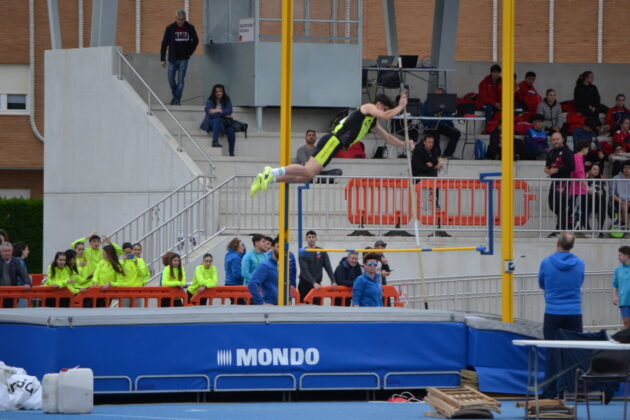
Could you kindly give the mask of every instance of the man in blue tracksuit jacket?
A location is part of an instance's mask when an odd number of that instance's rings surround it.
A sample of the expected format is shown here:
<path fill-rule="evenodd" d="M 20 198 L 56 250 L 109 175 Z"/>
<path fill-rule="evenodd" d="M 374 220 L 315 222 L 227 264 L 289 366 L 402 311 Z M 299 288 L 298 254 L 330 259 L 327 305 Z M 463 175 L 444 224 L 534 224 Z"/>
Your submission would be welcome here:
<path fill-rule="evenodd" d="M 544 339 L 549 340 L 556 339 L 556 335 L 559 329 L 582 332 L 581 287 L 584 280 L 585 266 L 582 260 L 570 252 L 574 245 L 575 237 L 572 232 L 563 232 L 558 236 L 557 247 L 557 252 L 544 259 L 541 263 L 538 278 L 540 288 L 544 290 L 545 304 L 545 309 L 543 329 Z"/>
<path fill-rule="evenodd" d="M 260 264 L 251 276 L 247 286 L 252 297 L 253 304 L 265 304 L 278 305 L 278 265 L 279 251 L 278 236 L 272 242 L 273 249 L 269 253 L 269 258 Z M 296 286 L 297 271 L 295 257 L 293 253 L 289 253 L 289 276 L 290 286 Z"/>
<path fill-rule="evenodd" d="M 375 253 L 369 253 L 364 258 L 365 272 L 355 279 L 353 285 L 353 291 L 352 306 L 369 307 L 378 307 L 383 306 L 382 297 L 382 288 L 380 274 L 378 274 L 379 256 Z"/>

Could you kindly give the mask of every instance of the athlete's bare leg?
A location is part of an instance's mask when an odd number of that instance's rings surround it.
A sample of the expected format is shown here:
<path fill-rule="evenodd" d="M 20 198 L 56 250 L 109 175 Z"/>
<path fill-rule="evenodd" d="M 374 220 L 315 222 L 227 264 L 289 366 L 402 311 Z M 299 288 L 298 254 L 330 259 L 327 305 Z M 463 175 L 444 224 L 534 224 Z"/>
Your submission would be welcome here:
<path fill-rule="evenodd" d="M 304 166 L 298 164 L 294 164 L 284 167 L 284 175 L 275 177 L 275 182 L 288 182 L 305 183 L 309 182 L 325 168 L 316 160 L 311 156 Z"/>

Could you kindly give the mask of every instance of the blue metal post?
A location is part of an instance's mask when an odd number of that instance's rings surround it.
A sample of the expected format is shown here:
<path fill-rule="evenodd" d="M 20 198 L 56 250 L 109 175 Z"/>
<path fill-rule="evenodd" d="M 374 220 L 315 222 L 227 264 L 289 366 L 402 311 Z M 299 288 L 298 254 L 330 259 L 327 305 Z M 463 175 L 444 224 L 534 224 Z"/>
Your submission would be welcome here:
<path fill-rule="evenodd" d="M 480 178 L 480 182 L 488 184 L 488 215 L 487 213 L 488 221 L 488 251 L 483 250 L 481 253 L 483 255 L 493 255 L 494 247 L 494 237 L 493 233 L 494 227 L 493 195 L 493 189 L 494 179 L 485 179 L 491 177 L 496 177 L 501 176 L 501 172 L 494 172 L 490 173 L 481 173 L 479 177 Z"/>
<path fill-rule="evenodd" d="M 303 232 L 302 209 L 302 190 L 310 189 L 310 183 L 306 183 L 308 184 L 301 185 L 297 187 L 298 193 L 297 199 L 298 227 L 298 248 L 300 251 L 303 247 L 303 237 L 302 230 Z"/>

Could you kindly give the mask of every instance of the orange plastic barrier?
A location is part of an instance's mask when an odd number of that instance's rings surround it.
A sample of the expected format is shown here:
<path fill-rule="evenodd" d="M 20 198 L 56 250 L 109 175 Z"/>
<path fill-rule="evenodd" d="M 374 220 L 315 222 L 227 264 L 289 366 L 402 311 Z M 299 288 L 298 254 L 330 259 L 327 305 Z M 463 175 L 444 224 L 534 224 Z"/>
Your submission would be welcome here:
<path fill-rule="evenodd" d="M 397 226 L 407 224 L 411 218 L 412 211 L 411 194 L 408 179 L 396 179 L 352 178 L 345 187 L 345 198 L 347 202 L 347 216 L 350 223 L 362 225 L 369 224 L 376 224 Z"/>
<path fill-rule="evenodd" d="M 50 306 L 55 307 L 61 307 L 64 300 L 65 306 L 70 306 L 74 296 L 67 288 L 56 288 L 48 286 L 36 286 L 29 289 L 25 290 L 23 286 L 7 286 L 5 287 L 0 287 L 0 308 L 4 308 L 17 307 L 20 300 L 26 303 L 26 307 Z"/>
<path fill-rule="evenodd" d="M 340 306 L 339 303 L 343 304 L 347 299 L 352 300 L 352 288 L 345 286 L 338 286 L 334 289 L 330 286 L 323 286 L 319 289 L 312 289 L 304 299 L 304 304 L 325 305 L 325 300 L 329 300 L 329 306 Z M 398 307 L 403 307 L 404 303 L 400 301 L 400 296 L 398 291 L 394 286 L 386 285 L 382 287 L 383 306 L 390 306 L 390 298 L 393 299 L 393 306 Z"/>
<path fill-rule="evenodd" d="M 215 300 L 220 300 L 220 305 L 225 305 L 228 301 L 232 304 L 236 304 L 238 299 L 242 299 L 247 305 L 251 304 L 251 295 L 247 287 L 248 286 L 219 286 L 211 288 L 207 288 L 203 292 L 199 292 L 190 298 L 190 305 L 200 305 L 203 298 L 207 301 L 206 305 L 213 305 Z"/>
<path fill-rule="evenodd" d="M 185 306 L 188 302 L 188 294 L 183 290 L 177 287 L 146 287 L 110 287 L 104 290 L 99 287 L 93 287 L 86 289 L 75 296 L 73 302 L 73 307 L 109 307 L 114 299 L 119 301 L 118 307 L 124 307 L 121 303 L 121 299 L 129 299 L 129 306 L 133 307 L 140 306 L 146 307 L 153 306 L 175 306 L 175 300 L 182 300 Z M 149 304 L 152 299 L 157 304 Z M 138 306 L 138 299 L 142 299 L 141 303 Z"/>
<path fill-rule="evenodd" d="M 205 305 L 213 305 L 215 300 L 219 300 L 221 305 L 225 305 L 228 300 L 232 304 L 236 304 L 238 299 L 243 299 L 246 305 L 251 305 L 251 295 L 247 287 L 248 286 L 218 286 L 216 287 L 207 289 L 202 292 L 199 292 L 190 298 L 190 305 L 202 305 L 201 301 L 205 299 Z M 296 304 L 301 304 L 299 293 L 295 287 L 291 286 L 291 294 Z"/>
<path fill-rule="evenodd" d="M 418 218 L 422 224 L 427 225 L 439 224 L 449 226 L 482 226 L 487 224 L 488 185 L 477 180 L 436 179 L 422 179 L 415 187 L 415 191 L 418 197 Z M 523 226 L 530 218 L 530 202 L 537 197 L 530 193 L 526 181 L 519 180 L 514 182 L 514 195 L 516 204 L 514 210 L 515 216 L 514 225 Z M 497 209 L 500 209 L 501 201 L 501 180 L 496 180 L 493 185 L 493 189 L 497 191 Z M 494 225 L 501 225 L 500 212 L 496 209 L 494 219 Z M 440 204 L 434 203 L 436 190 Z M 520 211 L 518 206 L 522 206 Z"/>
<path fill-rule="evenodd" d="M 47 275 L 45 274 L 30 274 L 30 275 L 32 282 L 32 286 L 40 286 Z"/>

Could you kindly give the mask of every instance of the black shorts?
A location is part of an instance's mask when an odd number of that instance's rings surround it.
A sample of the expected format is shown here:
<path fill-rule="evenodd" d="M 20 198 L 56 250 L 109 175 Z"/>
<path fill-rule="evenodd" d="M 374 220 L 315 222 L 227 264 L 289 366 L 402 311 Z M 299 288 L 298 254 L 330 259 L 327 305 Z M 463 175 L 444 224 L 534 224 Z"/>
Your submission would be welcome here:
<path fill-rule="evenodd" d="M 320 138 L 318 142 L 312 155 L 313 158 L 324 167 L 327 166 L 332 159 L 343 146 L 340 140 L 332 133 L 328 133 Z"/>

